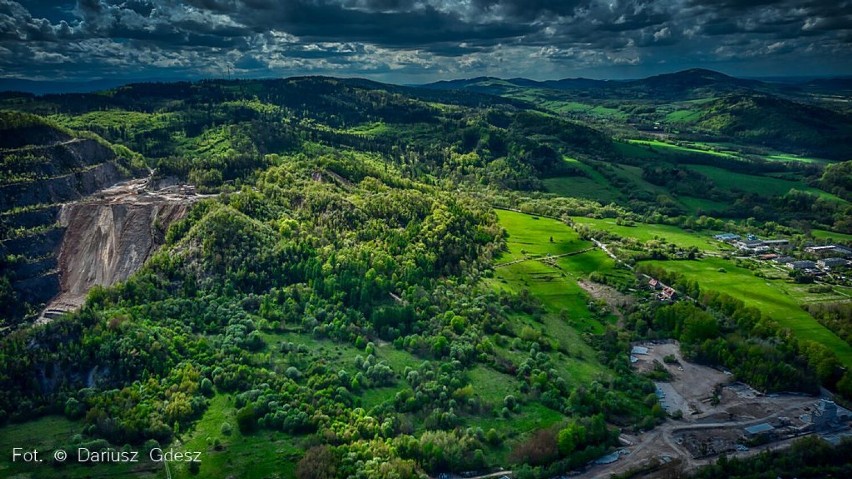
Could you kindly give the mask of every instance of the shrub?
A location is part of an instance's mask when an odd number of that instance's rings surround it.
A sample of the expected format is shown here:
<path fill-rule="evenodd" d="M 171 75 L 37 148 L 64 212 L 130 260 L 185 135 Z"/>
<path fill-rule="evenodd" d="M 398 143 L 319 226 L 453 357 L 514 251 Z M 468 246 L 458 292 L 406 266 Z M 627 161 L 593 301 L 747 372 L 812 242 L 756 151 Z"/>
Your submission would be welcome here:
<path fill-rule="evenodd" d="M 237 413 L 236 418 L 240 431 L 244 434 L 249 434 L 255 431 L 257 423 L 254 407 L 251 405 L 247 405 L 239 410 Z"/>

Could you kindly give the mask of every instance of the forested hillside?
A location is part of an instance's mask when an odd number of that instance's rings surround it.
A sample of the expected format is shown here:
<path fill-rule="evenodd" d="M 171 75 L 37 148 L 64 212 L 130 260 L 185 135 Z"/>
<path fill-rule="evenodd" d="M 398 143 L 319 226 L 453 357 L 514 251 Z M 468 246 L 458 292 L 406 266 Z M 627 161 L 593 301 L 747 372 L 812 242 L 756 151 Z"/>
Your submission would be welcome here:
<path fill-rule="evenodd" d="M 133 278 L 112 288 L 93 288 L 83 309 L 46 325 L 12 332 L 3 339 L 0 410 L 13 423 L 56 412 L 83 424 L 85 440 L 101 438 L 115 445 L 193 441 L 200 434 L 216 435 L 226 447 L 272 434 L 295 450 L 308 450 L 297 470 L 320 468 L 335 476 L 396 477 L 525 462 L 565 470 L 603 453 L 617 435 L 615 425 L 654 424 L 660 414 L 644 402 L 652 385 L 627 371 L 617 355 L 628 347 L 613 334 L 592 353 L 560 344 L 549 332 L 532 334 L 514 318 L 544 314 L 538 298 L 491 288 L 487 283 L 496 256 L 505 249 L 505 232 L 497 221 L 488 192 L 541 189 L 541 175 L 561 171 L 563 154 L 597 157 L 615 153 L 610 140 L 591 129 L 498 99 L 446 96 L 441 104 L 425 101 L 435 94 L 405 95 L 358 81 L 308 78 L 265 82 L 210 82 L 169 85 L 132 85 L 102 94 L 26 97 L 10 100 L 18 109 L 33 112 L 74 131 L 86 130 L 141 153 L 158 178 L 176 177 L 218 197 L 200 201 L 186 218 L 170 226 L 163 246 Z M 556 441 L 533 434 L 539 428 L 588 431 L 557 451 Z M 578 381 L 564 363 L 589 363 L 594 381 Z M 576 207 L 604 211 L 596 202 L 581 202 Z M 214 477 L 214 466 L 202 465 L 202 473 Z M 211 414 L 221 421 L 205 427 Z M 241 458 L 231 470 L 243 472 Z M 288 462 L 294 468 L 302 453 Z"/>

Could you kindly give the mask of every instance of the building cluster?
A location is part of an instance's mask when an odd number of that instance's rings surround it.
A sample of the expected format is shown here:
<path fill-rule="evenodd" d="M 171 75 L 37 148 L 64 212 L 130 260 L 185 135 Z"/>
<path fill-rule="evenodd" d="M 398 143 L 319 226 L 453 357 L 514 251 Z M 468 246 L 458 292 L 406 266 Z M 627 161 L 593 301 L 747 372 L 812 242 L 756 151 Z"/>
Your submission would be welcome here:
<path fill-rule="evenodd" d="M 754 235 L 748 235 L 744 238 L 738 235 L 730 233 L 724 233 L 713 236 L 716 239 L 731 244 L 744 254 L 757 254 L 785 250 L 791 247 L 789 239 L 761 239 Z"/>
<path fill-rule="evenodd" d="M 849 431 L 850 411 L 838 406 L 835 402 L 827 399 L 820 399 L 813 407 L 813 412 L 800 417 L 800 423 L 796 424 L 787 417 L 777 417 L 770 421 L 751 425 L 743 429 L 743 439 L 749 440 L 760 438 L 771 441 L 779 440 L 811 433 L 822 434 L 836 432 Z"/>
<path fill-rule="evenodd" d="M 649 288 L 656 293 L 656 299 L 663 302 L 669 302 L 674 301 L 677 297 L 677 293 L 674 289 L 669 286 L 665 285 L 657 279 L 653 278 L 649 278 L 648 283 Z"/>
<path fill-rule="evenodd" d="M 838 245 L 809 246 L 804 248 L 803 252 L 809 257 L 815 258 L 815 260 L 797 258 L 791 255 L 791 245 L 788 239 L 761 239 L 753 235 L 748 235 L 744 238 L 739 235 L 730 233 L 714 235 L 714 238 L 732 245 L 743 255 L 757 255 L 758 259 L 775 262 L 793 271 L 800 271 L 811 274 L 818 275 L 830 272 L 835 272 L 852 266 L 852 249 Z"/>

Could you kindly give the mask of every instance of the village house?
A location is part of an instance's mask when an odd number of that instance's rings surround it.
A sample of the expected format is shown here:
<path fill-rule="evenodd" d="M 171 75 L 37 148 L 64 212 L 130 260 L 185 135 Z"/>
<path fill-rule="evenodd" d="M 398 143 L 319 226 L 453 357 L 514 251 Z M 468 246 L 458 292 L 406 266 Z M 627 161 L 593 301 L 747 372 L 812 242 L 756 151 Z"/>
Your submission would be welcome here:
<path fill-rule="evenodd" d="M 673 288 L 666 286 L 657 296 L 658 300 L 666 302 L 669 301 L 673 301 L 676 297 L 677 293 Z"/>
<path fill-rule="evenodd" d="M 751 240 L 745 239 L 747 240 L 740 240 L 735 242 L 735 246 L 740 249 L 752 248 L 763 245 L 765 243 L 761 240 Z"/>
<path fill-rule="evenodd" d="M 762 243 L 767 247 L 775 249 L 785 249 L 790 247 L 790 242 L 786 239 L 775 239 L 773 240 L 766 240 Z"/>
<path fill-rule="evenodd" d="M 721 233 L 723 234 L 718 234 L 714 236 L 714 239 L 725 242 L 733 242 L 738 240 L 741 238 L 739 235 L 731 233 Z"/>
<path fill-rule="evenodd" d="M 817 261 L 817 265 L 821 270 L 829 271 L 843 268 L 848 265 L 848 261 L 844 258 L 833 257 L 822 259 Z"/>
<path fill-rule="evenodd" d="M 793 261 L 785 264 L 790 269 L 796 271 L 809 270 L 816 269 L 816 265 L 813 261 L 805 260 L 801 260 L 797 261 Z"/>
<path fill-rule="evenodd" d="M 805 248 L 805 252 L 813 254 L 820 257 L 844 257 L 844 258 L 852 256 L 852 251 L 848 248 L 836 245 L 825 245 L 821 246 L 811 246 Z"/>
<path fill-rule="evenodd" d="M 766 246 L 764 241 L 760 240 L 742 240 L 736 242 L 735 245 L 739 250 L 745 253 L 751 254 L 764 252 L 769 251 L 770 247 Z"/>

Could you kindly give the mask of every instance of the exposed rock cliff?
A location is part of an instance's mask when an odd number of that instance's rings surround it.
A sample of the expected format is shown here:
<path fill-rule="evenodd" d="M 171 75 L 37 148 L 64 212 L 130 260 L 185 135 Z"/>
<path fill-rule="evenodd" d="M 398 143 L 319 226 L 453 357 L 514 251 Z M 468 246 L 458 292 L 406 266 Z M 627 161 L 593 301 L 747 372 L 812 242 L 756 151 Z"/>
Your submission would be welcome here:
<path fill-rule="evenodd" d="M 112 146 L 98 138 L 80 137 L 37 116 L 0 112 L 0 331 L 42 311 L 39 319 L 43 321 L 81 305 L 88 290 L 95 285 L 107 286 L 126 279 L 163 243 L 165 231 L 172 222 L 184 216 L 191 204 L 197 197 L 191 188 L 160 184 L 150 187 L 148 179 L 132 179 L 146 174 L 147 168 L 125 157 L 133 153 Z"/>
<path fill-rule="evenodd" d="M 173 222 L 185 216 L 190 206 L 198 197 L 190 187 L 173 187 L 152 192 L 146 188 L 147 180 L 136 180 L 120 184 L 80 201 L 63 205 L 59 213 L 59 223 L 65 232 L 58 255 L 58 266 L 60 294 L 52 300 L 42 315 L 42 320 L 81 305 L 89 289 L 95 285 L 108 286 L 127 279 L 131 274 L 140 268 L 145 261 L 163 242 L 166 229 Z"/>

